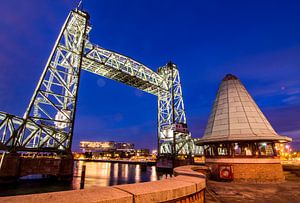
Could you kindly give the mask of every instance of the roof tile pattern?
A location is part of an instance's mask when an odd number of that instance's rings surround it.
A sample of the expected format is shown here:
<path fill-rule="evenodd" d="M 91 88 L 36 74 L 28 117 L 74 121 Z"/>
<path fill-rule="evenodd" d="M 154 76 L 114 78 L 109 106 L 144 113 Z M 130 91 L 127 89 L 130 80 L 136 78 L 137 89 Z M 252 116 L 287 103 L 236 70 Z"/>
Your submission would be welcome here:
<path fill-rule="evenodd" d="M 218 91 L 216 99 L 214 103 L 204 135 L 199 141 L 200 142 L 226 141 L 235 140 L 275 140 L 290 141 L 290 138 L 279 136 L 274 130 L 251 96 L 237 77 L 230 74 L 223 79 Z"/>

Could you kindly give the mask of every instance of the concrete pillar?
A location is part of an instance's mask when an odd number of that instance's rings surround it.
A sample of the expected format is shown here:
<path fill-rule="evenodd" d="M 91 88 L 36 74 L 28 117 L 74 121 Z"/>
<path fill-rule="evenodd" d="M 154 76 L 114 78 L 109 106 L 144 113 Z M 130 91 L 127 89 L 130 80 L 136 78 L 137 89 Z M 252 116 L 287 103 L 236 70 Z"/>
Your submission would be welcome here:
<path fill-rule="evenodd" d="M 67 180 L 71 180 L 73 178 L 73 174 L 74 160 L 72 156 L 70 154 L 69 156 L 63 157 L 61 157 L 60 167 L 60 171 L 58 175 L 60 179 Z"/>
<path fill-rule="evenodd" d="M 3 180 L 11 180 L 16 179 L 19 177 L 20 167 L 20 158 L 19 154 L 15 153 L 3 153 L 0 160 L 0 181 Z"/>

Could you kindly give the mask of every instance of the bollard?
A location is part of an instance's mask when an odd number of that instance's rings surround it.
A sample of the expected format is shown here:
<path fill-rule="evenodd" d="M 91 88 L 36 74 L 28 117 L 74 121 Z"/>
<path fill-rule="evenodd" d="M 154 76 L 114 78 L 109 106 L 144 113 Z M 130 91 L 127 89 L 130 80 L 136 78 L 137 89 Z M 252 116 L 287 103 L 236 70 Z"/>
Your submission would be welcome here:
<path fill-rule="evenodd" d="M 84 189 L 85 178 L 86 166 L 87 165 L 82 165 L 81 178 L 80 185 L 80 189 Z"/>

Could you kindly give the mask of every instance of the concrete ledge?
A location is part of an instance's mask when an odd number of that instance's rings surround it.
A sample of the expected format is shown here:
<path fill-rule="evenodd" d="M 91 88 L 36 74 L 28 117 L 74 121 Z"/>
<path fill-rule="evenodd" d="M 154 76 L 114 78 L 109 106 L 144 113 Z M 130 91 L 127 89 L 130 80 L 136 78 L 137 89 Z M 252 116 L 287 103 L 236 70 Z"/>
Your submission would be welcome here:
<path fill-rule="evenodd" d="M 206 186 L 205 174 L 193 171 L 202 169 L 202 166 L 183 166 L 174 169 L 175 177 L 158 181 L 141 183 L 121 185 L 110 187 L 96 187 L 88 189 L 56 192 L 37 194 L 14 196 L 4 197 L 0 197 L 0 201 L 5 203 L 9 202 L 16 203 L 22 202 L 23 203 L 44 203 L 48 202 L 65 203 L 69 202 L 76 203 L 82 202 L 105 203 L 125 203 L 134 202 L 134 203 L 145 202 L 204 202 L 204 190 Z"/>
<path fill-rule="evenodd" d="M 205 163 L 239 163 L 243 163 L 247 164 L 252 163 L 273 163 L 271 164 L 277 163 L 281 163 L 281 160 L 278 158 L 206 158 Z"/>
<path fill-rule="evenodd" d="M 189 165 L 185 166 L 178 167 L 174 169 L 174 173 L 175 177 L 168 179 L 158 181 L 143 183 L 131 184 L 114 186 L 114 187 L 130 193 L 134 196 L 134 203 L 145 202 L 171 202 L 181 198 L 190 196 L 204 190 L 206 186 L 206 181 L 205 176 L 201 173 L 194 171 L 202 169 L 204 168 L 200 166 Z"/>
<path fill-rule="evenodd" d="M 202 190 L 206 187 L 206 181 L 203 181 L 203 179 L 200 179 L 196 177 L 188 176 L 179 175 L 179 176 L 174 177 L 173 180 L 188 182 L 195 184 L 196 188 L 196 192 L 198 192 Z"/>
<path fill-rule="evenodd" d="M 171 178 L 172 179 L 166 179 L 164 180 L 145 183 L 130 184 L 124 185 L 114 186 L 114 187 L 130 193 L 134 195 L 134 200 L 135 203 L 144 202 L 161 202 L 168 201 L 176 199 L 196 193 L 196 184 L 191 182 L 182 181 Z"/>
<path fill-rule="evenodd" d="M 18 196 L 0 197 L 0 202 L 3 203 L 49 203 L 53 202 L 58 203 L 79 203 L 83 202 L 104 203 L 133 203 L 133 196 L 126 192 L 116 189 L 112 187 L 96 187 L 92 188 L 80 190 L 76 190 L 56 192 L 44 193 L 40 194 L 22 195 Z"/>
<path fill-rule="evenodd" d="M 210 169 L 206 166 L 186 165 L 188 166 L 182 166 L 175 168 L 174 169 L 174 175 L 177 176 L 181 175 L 186 176 L 190 176 L 204 179 L 207 177 L 202 173 L 196 171 L 205 171 Z"/>

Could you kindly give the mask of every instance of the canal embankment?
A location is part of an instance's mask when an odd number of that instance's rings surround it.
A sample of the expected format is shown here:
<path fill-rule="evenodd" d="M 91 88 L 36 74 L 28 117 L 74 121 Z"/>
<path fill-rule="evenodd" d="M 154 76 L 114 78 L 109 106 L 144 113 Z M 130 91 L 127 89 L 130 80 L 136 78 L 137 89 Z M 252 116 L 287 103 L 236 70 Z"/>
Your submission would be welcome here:
<path fill-rule="evenodd" d="M 10 202 L 15 203 L 19 202 L 30 203 L 37 202 L 41 203 L 46 202 L 71 202 L 75 203 L 80 202 L 93 202 L 106 203 L 123 202 L 123 203 L 156 202 L 204 202 L 206 183 L 205 175 L 195 171 L 200 168 L 196 166 L 183 166 L 185 167 L 180 167 L 175 170 L 176 172 L 174 177 L 157 181 L 132 184 L 117 185 L 110 187 L 95 187 L 87 189 L 67 191 L 37 194 L 4 197 L 0 197 L 0 202 Z"/>
<path fill-rule="evenodd" d="M 88 189 L 97 186 L 111 186 L 125 184 L 130 184 L 142 182 L 146 182 L 155 181 L 167 178 L 171 175 L 165 174 L 157 171 L 155 166 L 146 166 L 138 164 L 113 163 L 109 162 L 96 162 L 74 161 L 73 179 L 69 182 L 59 180 L 55 177 L 44 177 L 39 174 L 27 176 L 21 178 L 15 182 L 10 184 L 0 184 L 0 196 L 8 196 L 53 192 L 71 190 L 75 190 L 80 188 L 80 183 L 83 165 L 86 165 L 86 170 L 84 188 Z"/>

